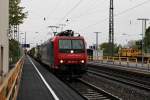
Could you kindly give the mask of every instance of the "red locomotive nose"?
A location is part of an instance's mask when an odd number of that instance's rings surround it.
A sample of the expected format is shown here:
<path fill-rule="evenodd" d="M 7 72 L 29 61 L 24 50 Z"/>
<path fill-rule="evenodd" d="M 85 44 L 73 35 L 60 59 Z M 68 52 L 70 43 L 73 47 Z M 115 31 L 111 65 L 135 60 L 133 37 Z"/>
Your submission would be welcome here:
<path fill-rule="evenodd" d="M 75 59 L 78 60 L 86 58 L 85 57 L 85 55 L 83 54 L 59 54 L 59 59 L 67 59 L 65 60 L 70 59 L 70 60 L 73 59 L 71 60 Z"/>
<path fill-rule="evenodd" d="M 83 54 L 73 54 L 69 53 L 71 54 L 59 54 L 59 58 L 58 56 L 59 60 L 59 63 L 62 64 L 84 64 L 86 61 L 85 55 Z"/>

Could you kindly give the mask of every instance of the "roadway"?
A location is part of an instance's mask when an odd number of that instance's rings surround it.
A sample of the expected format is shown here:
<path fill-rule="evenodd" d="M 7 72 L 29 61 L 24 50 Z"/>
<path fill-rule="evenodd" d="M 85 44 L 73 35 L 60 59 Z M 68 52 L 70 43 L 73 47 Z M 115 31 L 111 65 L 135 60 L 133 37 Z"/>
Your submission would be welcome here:
<path fill-rule="evenodd" d="M 25 62 L 22 71 L 22 75 L 19 90 L 17 100 L 84 100 L 83 98 L 71 89 L 57 78 L 52 74 L 46 68 L 41 65 L 36 61 L 28 56 L 25 57 Z"/>

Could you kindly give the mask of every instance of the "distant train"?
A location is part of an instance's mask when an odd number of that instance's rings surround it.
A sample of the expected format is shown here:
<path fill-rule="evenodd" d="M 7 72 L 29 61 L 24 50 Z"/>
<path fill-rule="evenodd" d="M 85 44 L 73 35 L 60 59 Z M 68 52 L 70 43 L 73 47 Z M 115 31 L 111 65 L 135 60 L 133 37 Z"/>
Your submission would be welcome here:
<path fill-rule="evenodd" d="M 78 34 L 76 37 L 75 33 L 71 30 L 68 30 L 61 32 L 56 35 L 52 38 L 48 40 L 48 41 L 41 45 L 36 47 L 36 48 L 31 49 L 29 53 L 37 59 L 43 63 L 49 66 L 50 69 L 57 74 L 63 73 L 72 77 L 80 77 L 86 72 L 87 68 L 86 66 L 87 60 L 86 42 L 85 41 L 83 37 Z"/>
<path fill-rule="evenodd" d="M 119 57 L 123 57 L 136 58 L 138 62 L 142 62 L 142 56 L 144 58 L 144 62 L 147 63 L 149 61 L 150 57 L 150 55 L 145 53 L 142 54 L 142 51 L 137 49 L 131 48 L 123 48 L 118 51 L 118 55 Z"/>
<path fill-rule="evenodd" d="M 141 50 L 130 48 L 122 48 L 118 51 L 118 55 L 122 57 L 140 57 L 142 54 Z"/>

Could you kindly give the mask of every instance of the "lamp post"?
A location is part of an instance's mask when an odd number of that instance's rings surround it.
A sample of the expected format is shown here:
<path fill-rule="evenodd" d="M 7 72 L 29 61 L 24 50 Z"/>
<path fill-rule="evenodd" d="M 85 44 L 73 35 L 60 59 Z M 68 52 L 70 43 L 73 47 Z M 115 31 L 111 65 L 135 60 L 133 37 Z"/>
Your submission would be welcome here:
<path fill-rule="evenodd" d="M 23 34 L 25 33 L 20 33 L 20 43 L 23 44 L 24 42 L 23 43 L 24 37 L 22 39 L 22 34 Z"/>
<path fill-rule="evenodd" d="M 102 32 L 93 32 L 96 33 L 96 58 L 98 61 L 98 34 Z"/>
<path fill-rule="evenodd" d="M 22 44 L 26 45 L 26 32 L 22 33 L 19 34 L 24 34 L 24 43 Z"/>
<path fill-rule="evenodd" d="M 39 37 L 39 32 L 35 32 L 35 37 L 34 37 L 36 45 L 37 47 L 39 43 L 40 44 L 38 41 L 39 39 L 38 35 Z"/>
<path fill-rule="evenodd" d="M 128 45 L 127 40 L 126 38 L 125 42 L 126 40 L 126 44 L 125 48 L 127 48 L 127 43 Z M 129 34 L 124 33 L 121 35 L 126 36 Z M 127 49 L 126 51 L 126 58 L 127 56 Z"/>
<path fill-rule="evenodd" d="M 25 38 L 20 39 L 22 40 L 21 43 L 22 44 L 24 44 L 24 40 Z"/>
<path fill-rule="evenodd" d="M 24 32 L 20 33 L 19 37 L 18 35 L 19 44 L 18 57 L 22 54 L 21 49 L 22 51 L 21 47 L 22 49 L 22 44 L 24 44 L 24 43 L 26 40 L 25 41 L 26 37 L 25 35 L 23 39 L 22 36 L 22 34 L 26 35 L 26 33 L 22 33 Z M 22 41 L 24 38 L 24 42 Z"/>
<path fill-rule="evenodd" d="M 142 57 L 142 67 L 144 63 L 144 34 L 143 33 L 139 35 L 143 36 L 142 37 L 141 45 L 142 45 L 141 49 Z"/>
<path fill-rule="evenodd" d="M 150 19 L 143 18 L 139 18 L 136 20 L 142 20 L 142 67 L 144 63 L 144 37 L 146 30 L 146 21 Z"/>

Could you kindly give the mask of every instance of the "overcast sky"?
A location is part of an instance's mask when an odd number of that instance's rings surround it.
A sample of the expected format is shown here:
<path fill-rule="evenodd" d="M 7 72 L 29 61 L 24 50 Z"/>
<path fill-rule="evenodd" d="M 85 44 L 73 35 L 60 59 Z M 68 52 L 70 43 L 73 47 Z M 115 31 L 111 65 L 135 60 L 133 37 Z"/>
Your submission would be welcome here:
<path fill-rule="evenodd" d="M 101 34 L 99 34 L 99 43 L 106 42 L 108 41 L 109 23 L 108 25 L 109 17 L 109 4 L 110 0 L 22 0 L 21 5 L 21 6 L 25 7 L 25 11 L 28 11 L 28 17 L 20 27 L 20 31 L 23 32 L 27 32 L 27 43 L 32 43 L 32 46 L 36 44 L 37 43 L 39 44 L 45 41 L 51 37 L 52 37 L 52 30 L 47 26 L 52 26 L 62 24 L 66 24 L 66 26 L 62 29 L 71 29 L 85 37 L 85 39 L 87 42 L 88 46 L 94 44 L 95 42 L 95 33 L 92 32 L 101 32 Z M 150 18 L 150 0 L 114 0 L 114 22 L 115 26 L 114 27 L 115 43 L 120 44 L 125 44 L 130 40 L 134 40 L 139 39 L 142 37 L 139 35 L 142 31 L 142 25 L 141 21 L 138 21 L 137 18 Z M 150 22 L 150 21 L 146 23 L 148 28 Z M 66 22 L 67 18 L 70 21 Z M 43 20 L 45 16 L 46 20 Z M 127 34 L 125 35 L 122 34 Z"/>

